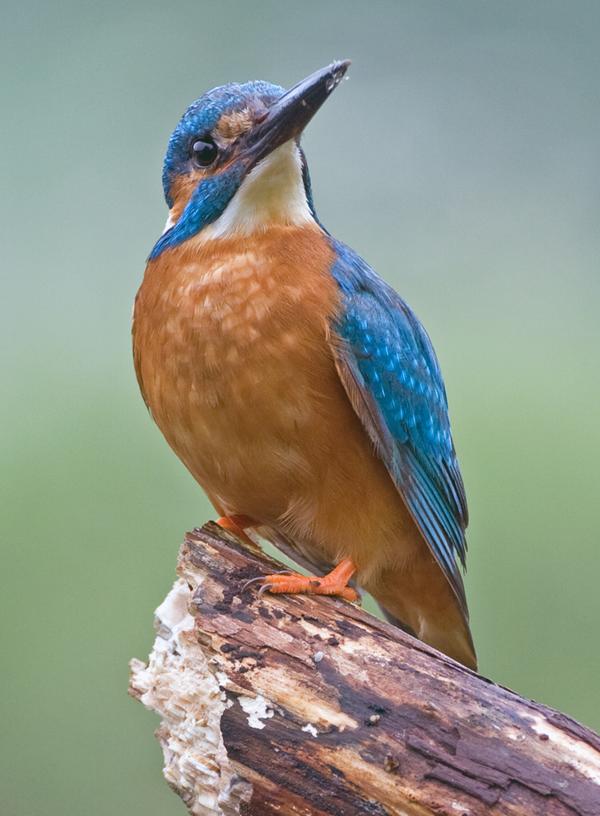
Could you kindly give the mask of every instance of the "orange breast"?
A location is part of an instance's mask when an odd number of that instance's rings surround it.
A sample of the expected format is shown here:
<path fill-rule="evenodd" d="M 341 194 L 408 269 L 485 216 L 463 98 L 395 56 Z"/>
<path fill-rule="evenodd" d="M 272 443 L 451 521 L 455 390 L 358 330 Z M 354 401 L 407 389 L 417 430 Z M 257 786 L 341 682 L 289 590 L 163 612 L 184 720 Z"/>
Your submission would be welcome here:
<path fill-rule="evenodd" d="M 224 239 L 202 243 L 194 239 L 150 262 L 136 300 L 134 319 L 134 353 L 141 389 L 154 418 L 173 449 L 221 509 L 253 516 L 266 522 L 285 514 L 307 477 L 317 479 L 314 450 L 317 456 L 340 410 L 352 414 L 336 374 L 326 338 L 327 322 L 338 306 L 338 290 L 329 272 L 333 253 L 319 228 L 280 226 L 245 240 Z"/>

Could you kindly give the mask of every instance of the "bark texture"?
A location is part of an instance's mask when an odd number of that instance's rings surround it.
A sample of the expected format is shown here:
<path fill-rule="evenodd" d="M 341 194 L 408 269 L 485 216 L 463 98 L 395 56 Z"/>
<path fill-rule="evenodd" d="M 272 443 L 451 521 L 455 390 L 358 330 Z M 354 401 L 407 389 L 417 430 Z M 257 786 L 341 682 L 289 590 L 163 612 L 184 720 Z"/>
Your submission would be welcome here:
<path fill-rule="evenodd" d="M 382 816 L 386 814 L 468 816 L 506 814 L 510 816 L 600 816 L 600 737 L 561 713 L 525 699 L 478 676 L 396 628 L 347 603 L 329 598 L 259 595 L 255 584 L 242 591 L 247 579 L 278 570 L 282 566 L 211 524 L 187 535 L 179 555 L 178 580 L 156 614 L 157 637 L 148 664 L 132 660 L 130 693 L 162 717 L 157 734 L 165 756 L 165 777 L 193 815 L 224 816 Z"/>

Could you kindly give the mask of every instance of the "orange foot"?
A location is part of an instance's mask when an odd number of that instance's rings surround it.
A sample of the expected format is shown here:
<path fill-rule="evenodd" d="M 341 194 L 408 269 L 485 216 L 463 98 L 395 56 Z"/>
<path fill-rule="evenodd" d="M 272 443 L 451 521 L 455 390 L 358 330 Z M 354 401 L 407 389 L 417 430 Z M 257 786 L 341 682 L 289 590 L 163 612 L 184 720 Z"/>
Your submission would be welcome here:
<path fill-rule="evenodd" d="M 338 596 L 350 602 L 356 601 L 359 597 L 357 592 L 347 585 L 355 572 L 356 568 L 350 559 L 344 559 L 329 573 L 321 578 L 306 576 L 296 573 L 287 571 L 258 578 L 253 580 L 262 582 L 259 594 L 266 592 L 292 594 L 308 594 Z"/>
<path fill-rule="evenodd" d="M 222 528 L 231 532 L 239 538 L 254 547 L 256 546 L 255 542 L 244 532 L 245 529 L 257 526 L 259 523 L 250 517 L 243 515 L 233 515 L 229 516 L 224 516 L 219 518 L 216 523 Z"/>

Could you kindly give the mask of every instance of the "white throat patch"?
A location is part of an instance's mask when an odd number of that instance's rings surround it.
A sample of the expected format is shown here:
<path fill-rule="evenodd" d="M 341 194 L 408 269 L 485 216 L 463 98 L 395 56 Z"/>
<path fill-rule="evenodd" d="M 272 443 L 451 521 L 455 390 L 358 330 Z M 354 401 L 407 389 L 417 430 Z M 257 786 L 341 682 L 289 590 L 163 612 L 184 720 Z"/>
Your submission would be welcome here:
<path fill-rule="evenodd" d="M 300 152 L 295 142 L 292 140 L 285 143 L 271 153 L 249 173 L 220 217 L 211 224 L 202 229 L 198 237 L 208 240 L 221 237 L 229 237 L 235 235 L 248 235 L 256 231 L 263 230 L 274 224 L 296 225 L 313 221 L 307 200 L 302 175 L 302 165 Z"/>

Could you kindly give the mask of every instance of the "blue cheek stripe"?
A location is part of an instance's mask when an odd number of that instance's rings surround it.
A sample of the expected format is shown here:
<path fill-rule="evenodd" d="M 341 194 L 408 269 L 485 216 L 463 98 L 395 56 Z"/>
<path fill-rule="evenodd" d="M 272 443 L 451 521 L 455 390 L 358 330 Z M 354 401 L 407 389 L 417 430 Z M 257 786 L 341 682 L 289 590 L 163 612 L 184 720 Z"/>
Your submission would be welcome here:
<path fill-rule="evenodd" d="M 155 244 L 149 256 L 149 260 L 155 259 L 165 250 L 178 245 L 199 232 L 202 228 L 215 221 L 223 212 L 235 194 L 244 176 L 244 167 L 240 164 L 230 166 L 226 171 L 202 181 L 195 190 L 176 224 L 163 234 Z"/>

